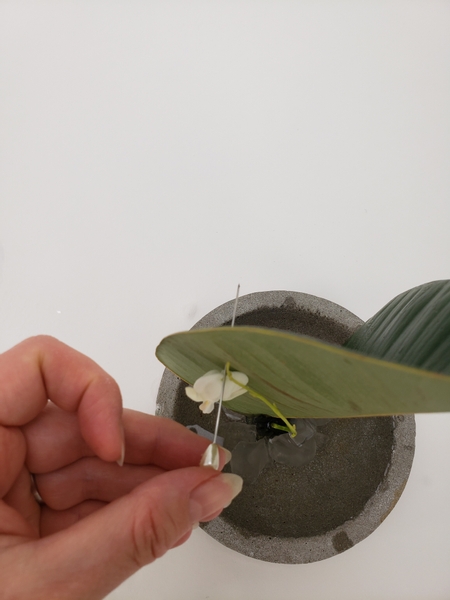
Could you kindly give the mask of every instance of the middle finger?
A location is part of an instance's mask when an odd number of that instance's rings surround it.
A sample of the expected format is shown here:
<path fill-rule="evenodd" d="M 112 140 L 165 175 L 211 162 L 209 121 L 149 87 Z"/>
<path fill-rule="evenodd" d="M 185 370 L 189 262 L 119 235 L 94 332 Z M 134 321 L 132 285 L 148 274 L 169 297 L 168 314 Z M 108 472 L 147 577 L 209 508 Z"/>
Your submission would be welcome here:
<path fill-rule="evenodd" d="M 121 468 L 115 463 L 107 463 L 95 457 L 87 457 L 79 460 L 54 472 L 35 475 L 36 486 L 45 504 L 53 510 L 65 510 L 88 500 L 93 500 L 105 502 L 110 502 L 128 493 L 142 483 L 165 471 L 157 466 L 125 465 Z"/>

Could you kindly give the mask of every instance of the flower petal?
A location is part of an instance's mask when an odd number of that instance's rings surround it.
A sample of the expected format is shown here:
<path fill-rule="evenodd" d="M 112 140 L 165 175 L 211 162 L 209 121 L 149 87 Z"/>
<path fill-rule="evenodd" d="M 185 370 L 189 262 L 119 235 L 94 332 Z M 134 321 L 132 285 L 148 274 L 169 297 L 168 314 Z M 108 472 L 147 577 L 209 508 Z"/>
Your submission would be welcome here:
<path fill-rule="evenodd" d="M 198 379 L 194 384 L 194 389 L 200 397 L 211 402 L 217 402 L 220 398 L 223 382 L 223 378 L 224 374 L 218 371 L 210 371 Z"/>
<path fill-rule="evenodd" d="M 186 395 L 192 400 L 198 402 L 203 402 L 203 398 L 198 394 L 197 393 L 193 387 L 187 386 L 185 389 Z"/>
<path fill-rule="evenodd" d="M 246 393 L 246 390 L 237 384 L 232 381 L 227 377 L 225 385 L 224 396 L 224 401 L 228 401 L 238 396 Z M 246 374 L 239 372 L 232 372 L 231 374 L 233 378 L 243 385 L 246 385 L 248 382 L 248 377 Z"/>
<path fill-rule="evenodd" d="M 223 382 L 225 375 L 225 371 L 211 370 L 196 380 L 192 387 L 188 386 L 185 388 L 186 394 L 190 399 L 200 403 L 200 410 L 205 414 L 212 413 L 215 403 L 219 401 L 222 393 Z M 224 391 L 224 401 L 230 400 L 242 394 L 246 394 L 246 390 L 236 383 L 232 381 L 227 377 L 225 382 Z M 243 373 L 237 371 L 232 373 L 233 378 L 237 380 L 240 384 L 245 385 L 248 383 L 248 377 Z"/>
<path fill-rule="evenodd" d="M 202 378 L 207 377 L 211 375 L 223 375 L 224 371 L 219 371 L 216 369 L 209 371 L 202 376 Z"/>
<path fill-rule="evenodd" d="M 208 414 L 212 412 L 215 405 L 215 403 L 212 403 L 206 400 L 200 405 L 200 409 L 204 414 Z"/>

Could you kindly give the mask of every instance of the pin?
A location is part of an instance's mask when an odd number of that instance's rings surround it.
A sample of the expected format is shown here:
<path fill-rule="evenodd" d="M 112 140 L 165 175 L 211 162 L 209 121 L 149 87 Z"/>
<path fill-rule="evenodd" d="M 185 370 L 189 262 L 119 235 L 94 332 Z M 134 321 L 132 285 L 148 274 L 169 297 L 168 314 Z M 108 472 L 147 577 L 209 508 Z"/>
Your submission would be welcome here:
<path fill-rule="evenodd" d="M 219 448 L 217 441 L 220 419 L 226 380 L 226 369 L 224 369 L 224 377 L 221 392 L 215 426 L 213 441 L 208 447 L 202 457 L 200 462 L 200 466 L 210 466 L 217 470 L 219 469 Z M 240 288 L 240 284 L 238 284 L 237 289 L 232 318 L 231 327 L 234 327 Z"/>
<path fill-rule="evenodd" d="M 212 466 L 215 470 L 219 470 L 220 457 L 219 454 L 219 446 L 215 443 L 211 443 L 207 448 L 200 462 L 200 466 Z"/>

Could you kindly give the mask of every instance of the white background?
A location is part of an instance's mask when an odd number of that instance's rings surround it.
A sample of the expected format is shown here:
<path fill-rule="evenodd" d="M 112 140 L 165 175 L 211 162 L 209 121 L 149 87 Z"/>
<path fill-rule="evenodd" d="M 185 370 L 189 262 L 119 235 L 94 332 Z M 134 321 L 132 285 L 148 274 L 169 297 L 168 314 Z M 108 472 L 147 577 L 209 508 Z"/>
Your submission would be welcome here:
<path fill-rule="evenodd" d="M 317 295 L 339 303 L 366 320 L 396 294 L 421 283 L 450 277 L 450 2 L 429 1 L 179 1 L 0 1 L 0 351 L 37 332 L 51 334 L 93 357 L 119 381 L 126 406 L 153 413 L 162 367 L 153 356 L 156 345 L 165 335 L 191 327 L 202 315 L 233 297 L 239 281 L 242 293 L 283 288 Z M 294 566 L 264 563 L 236 554 L 197 529 L 188 543 L 143 570 L 110 595 L 110 599 L 203 600 L 296 598 L 361 600 L 448 600 L 450 596 L 450 415 L 418 416 L 417 450 L 410 481 L 396 509 L 375 533 L 346 553 L 318 564 Z"/>

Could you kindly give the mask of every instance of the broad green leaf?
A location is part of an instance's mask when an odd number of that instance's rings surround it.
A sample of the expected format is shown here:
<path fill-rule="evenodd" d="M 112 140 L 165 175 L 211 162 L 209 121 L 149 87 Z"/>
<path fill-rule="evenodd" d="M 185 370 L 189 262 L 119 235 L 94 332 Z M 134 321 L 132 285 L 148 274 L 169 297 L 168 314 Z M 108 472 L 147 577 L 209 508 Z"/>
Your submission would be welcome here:
<path fill-rule="evenodd" d="M 414 288 L 396 297 L 354 333 L 344 346 L 374 357 L 436 372 L 450 375 L 450 280 L 432 282 Z"/>
<path fill-rule="evenodd" d="M 396 297 L 355 333 L 343 348 L 330 345 L 311 338 L 268 329 L 244 327 L 197 330 L 174 335 L 164 339 L 157 350 L 157 356 L 166 366 L 190 384 L 213 367 L 220 369 L 229 361 L 233 369 L 246 373 L 250 377 L 249 386 L 276 404 L 286 417 L 343 417 L 423 412 L 450 411 L 450 280 L 433 282 L 414 288 Z M 269 411 L 262 403 L 247 394 L 227 403 L 230 408 L 245 413 L 263 413 Z"/>
<path fill-rule="evenodd" d="M 222 368 L 228 360 L 233 370 L 241 371 L 249 375 L 249 386 L 276 404 L 286 417 L 346 417 L 424 412 L 450 411 L 450 376 L 443 375 L 366 356 L 349 349 L 333 346 L 308 337 L 273 330 L 239 326 L 194 330 L 169 336 L 162 341 L 156 352 L 158 358 L 174 373 L 190 384 L 209 370 Z M 256 414 L 269 412 L 263 403 L 246 394 L 226 403 L 228 407 L 243 413 Z"/>

